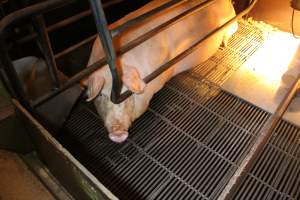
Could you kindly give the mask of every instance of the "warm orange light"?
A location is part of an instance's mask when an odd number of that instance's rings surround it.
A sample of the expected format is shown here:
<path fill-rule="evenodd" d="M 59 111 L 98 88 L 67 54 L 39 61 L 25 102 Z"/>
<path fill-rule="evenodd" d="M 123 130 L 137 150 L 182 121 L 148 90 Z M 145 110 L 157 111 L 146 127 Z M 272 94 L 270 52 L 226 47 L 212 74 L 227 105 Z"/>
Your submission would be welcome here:
<path fill-rule="evenodd" d="M 245 62 L 243 66 L 251 76 L 256 77 L 258 81 L 262 82 L 270 87 L 274 88 L 278 88 L 281 83 L 283 75 L 291 68 L 294 63 L 293 59 L 298 48 L 300 40 L 295 39 L 291 34 L 280 31 L 272 31 L 266 38 L 261 47 Z"/>

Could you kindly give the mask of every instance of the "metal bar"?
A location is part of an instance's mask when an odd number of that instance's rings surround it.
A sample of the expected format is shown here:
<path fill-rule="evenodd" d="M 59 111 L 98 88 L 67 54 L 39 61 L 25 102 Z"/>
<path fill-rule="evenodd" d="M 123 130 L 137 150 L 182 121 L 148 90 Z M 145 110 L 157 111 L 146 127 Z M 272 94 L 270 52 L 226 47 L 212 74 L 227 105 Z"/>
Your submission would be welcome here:
<path fill-rule="evenodd" d="M 92 13 L 91 9 L 84 11 L 77 14 L 71 17 L 69 17 L 65 19 L 47 27 L 47 31 L 50 32 L 52 32 L 58 29 L 73 23 L 83 18 L 88 16 Z M 22 44 L 30 41 L 37 37 L 37 35 L 36 33 L 32 33 L 32 34 L 26 36 L 16 41 L 17 44 Z M 103 4 L 103 7 L 106 8 L 121 2 L 125 0 L 113 0 Z"/>
<path fill-rule="evenodd" d="M 185 1 L 179 0 L 174 0 L 176 1 L 171 1 L 166 3 L 161 6 L 150 11 L 127 22 L 111 30 L 111 34 L 113 38 L 114 37 L 124 31 L 128 28 L 142 22 L 144 20 L 153 15 L 166 9 L 169 9 L 179 5 Z M 66 54 L 85 44 L 86 43 L 90 42 L 90 37 L 83 41 L 59 53 L 55 56 L 56 58 L 61 57 Z M 107 4 L 103 4 L 104 9 L 105 7 L 105 5 Z"/>
<path fill-rule="evenodd" d="M 12 102 L 16 107 L 17 112 L 17 116 L 26 124 L 26 128 L 28 128 L 28 132 L 33 140 L 37 151 L 43 159 L 51 171 L 60 182 L 68 191 L 72 191 L 72 196 L 77 199 L 90 199 L 117 200 L 118 198 L 113 195 L 109 190 L 72 156 L 49 132 L 17 101 L 13 99 Z"/>
<path fill-rule="evenodd" d="M 39 13 L 45 12 L 51 9 L 66 5 L 67 4 L 72 2 L 75 0 L 50 0 L 30 6 L 27 7 L 19 10 L 10 14 L 3 18 L 0 22 L 0 33 L 2 34 L 7 27 L 12 25 L 19 21 L 25 19 L 23 18 L 28 18 Z"/>
<path fill-rule="evenodd" d="M 84 11 L 78 14 L 71 17 L 65 19 L 59 22 L 49 26 L 48 28 L 47 26 L 47 31 L 50 32 L 54 31 L 58 29 L 73 23 L 81 19 L 82 18 L 89 16 L 92 12 L 91 10 L 87 10 L 85 11 Z"/>
<path fill-rule="evenodd" d="M 166 63 L 161 66 L 156 70 L 146 77 L 144 79 L 145 82 L 148 83 L 175 64 L 199 48 L 200 44 L 214 35 L 220 31 L 224 30 L 226 28 L 243 16 L 249 12 L 253 7 L 256 2 L 257 1 L 253 1 L 251 5 L 246 9 L 242 12 L 234 17 L 218 28 L 212 31 L 206 35 L 206 36 L 199 40 L 195 43 L 188 49 L 178 55 Z M 120 97 L 117 102 L 121 102 L 123 101 L 133 93 L 127 90 L 122 95 L 121 93 Z"/>
<path fill-rule="evenodd" d="M 167 9 L 170 9 L 177 6 L 183 4 L 181 3 L 185 3 L 185 1 L 179 0 L 172 0 L 166 3 L 139 16 L 126 22 L 123 24 L 117 27 L 111 31 L 112 37 L 114 37 L 122 32 L 135 25 L 154 15 Z"/>
<path fill-rule="evenodd" d="M 9 82 L 6 84 L 9 84 L 9 88 L 13 89 L 13 95 L 20 100 L 20 101 L 24 106 L 28 107 L 28 99 L 24 90 L 24 88 L 22 82 L 19 78 L 17 73 L 11 61 L 7 51 L 5 43 L 3 39 L 4 38 L 0 38 L 0 64 L 2 69 L 4 69 L 5 73 L 9 79 Z"/>
<path fill-rule="evenodd" d="M 58 71 L 51 44 L 48 34 L 48 33 L 46 30 L 46 26 L 43 18 L 42 15 L 38 15 L 40 16 L 35 17 L 34 21 L 35 21 L 36 28 L 38 33 L 38 38 L 42 49 L 41 49 L 45 57 L 49 72 L 52 79 L 54 83 L 57 88 L 60 86 L 60 81 L 58 75 Z"/>
<path fill-rule="evenodd" d="M 8 27 L 25 18 L 28 18 L 33 16 L 40 12 L 44 12 L 50 9 L 59 7 L 64 5 L 73 1 L 74 0 L 50 0 L 45 2 L 36 4 L 19 10 L 12 13 L 3 18 L 0 22 L 0 60 L 2 67 L 9 78 L 9 88 L 14 90 L 12 94 L 21 101 L 21 103 L 29 109 L 30 109 L 30 102 L 25 92 L 21 82 L 15 69 L 10 59 L 5 41 L 5 31 Z"/>
<path fill-rule="evenodd" d="M 207 7 L 212 4 L 215 0 L 208 0 L 204 2 L 203 2 L 180 14 L 168 21 L 162 24 L 137 38 L 130 42 L 119 50 L 117 52 L 118 56 L 120 53 L 120 55 L 125 53 L 132 49 L 159 33 L 187 17 L 191 16 L 193 14 L 198 11 Z"/>
<path fill-rule="evenodd" d="M 113 78 L 112 83 L 112 87 L 111 98 L 112 102 L 116 102 L 116 101 L 119 97 L 121 90 L 122 86 L 122 82 L 120 78 L 122 73 L 120 66 L 116 66 L 116 54 L 114 49 L 111 35 L 109 30 L 104 12 L 101 1 L 95 0 L 89 0 L 95 20 L 97 29 L 98 31 L 99 37 L 101 41 L 110 70 Z"/>
<path fill-rule="evenodd" d="M 194 13 L 208 6 L 214 2 L 214 0 L 209 0 L 207 1 L 199 4 L 172 19 L 153 29 L 145 34 L 130 42 L 126 45 L 117 50 L 117 56 L 119 56 L 125 53 L 134 48 L 143 42 L 174 24 L 184 18 L 189 16 Z M 36 100 L 33 104 L 33 106 L 37 106 L 43 103 L 49 99 L 57 95 L 75 84 L 81 80 L 81 79 L 97 70 L 98 69 L 106 64 L 107 64 L 106 58 L 102 58 L 102 59 L 95 63 L 89 66 L 88 67 L 69 79 L 68 81 L 57 90 L 42 97 Z M 126 91 L 126 95 L 130 96 L 129 91 Z"/>
<path fill-rule="evenodd" d="M 296 93 L 300 85 L 300 75 L 290 88 L 273 115 L 269 119 L 261 130 L 257 139 L 255 143 L 252 147 L 250 151 L 244 159 L 241 164 L 232 177 L 229 181 L 225 188 L 219 196 L 218 200 L 228 200 L 233 198 L 247 174 L 251 169 L 253 167 L 258 156 L 264 149 L 267 143 L 271 137 L 274 129 L 281 118 L 285 112 Z"/>
<path fill-rule="evenodd" d="M 56 54 L 55 55 L 55 59 L 58 59 L 67 54 L 84 45 L 95 40 L 97 36 L 97 34 L 96 34 L 92 36 L 87 38 L 84 40 L 64 50 Z"/>

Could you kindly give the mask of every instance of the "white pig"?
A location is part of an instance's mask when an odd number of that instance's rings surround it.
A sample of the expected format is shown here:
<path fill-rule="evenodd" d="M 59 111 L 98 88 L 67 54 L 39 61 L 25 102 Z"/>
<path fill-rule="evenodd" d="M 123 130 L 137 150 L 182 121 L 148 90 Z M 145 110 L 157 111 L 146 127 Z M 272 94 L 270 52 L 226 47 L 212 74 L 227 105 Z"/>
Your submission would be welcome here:
<path fill-rule="evenodd" d="M 112 84 L 112 79 L 111 74 L 107 65 L 91 74 L 88 78 L 81 82 L 88 87 L 88 101 L 93 100 L 98 113 L 102 118 L 109 133 L 109 138 L 113 141 L 119 143 L 124 142 L 128 136 L 128 130 L 134 120 L 140 116 L 146 111 L 150 101 L 154 94 L 162 88 L 169 79 L 179 73 L 189 69 L 206 60 L 216 52 L 222 42 L 225 42 L 237 30 L 237 23 L 202 43 L 196 51 L 163 73 L 147 85 L 143 82 L 143 78 L 148 75 L 160 66 L 191 46 L 195 42 L 236 15 L 231 0 L 216 0 L 213 4 L 171 26 L 135 48 L 124 54 L 117 59 L 117 66 L 122 69 L 123 92 L 127 89 L 135 93 L 120 104 L 113 104 L 110 99 Z M 194 6 L 201 1 L 197 0 L 186 0 L 184 3 L 174 8 L 155 15 L 146 20 L 142 23 L 131 28 L 117 37 L 113 39 L 115 50 L 132 40 Z M 111 29 L 135 17 L 167 2 L 169 0 L 155 0 L 134 12 L 126 16 L 109 27 Z M 98 37 L 94 42 L 88 65 L 88 66 L 94 63 L 105 55 Z"/>

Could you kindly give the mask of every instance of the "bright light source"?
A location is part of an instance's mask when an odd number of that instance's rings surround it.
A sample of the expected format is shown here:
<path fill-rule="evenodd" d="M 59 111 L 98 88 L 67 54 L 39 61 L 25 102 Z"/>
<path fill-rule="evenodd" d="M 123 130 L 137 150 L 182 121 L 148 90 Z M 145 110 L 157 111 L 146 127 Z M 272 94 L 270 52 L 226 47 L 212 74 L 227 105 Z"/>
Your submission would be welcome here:
<path fill-rule="evenodd" d="M 294 57 L 299 45 L 300 40 L 295 39 L 291 34 L 279 31 L 275 31 L 270 35 L 268 35 L 261 48 L 256 51 L 253 56 L 252 56 L 245 62 L 244 66 L 248 71 L 252 75 L 271 87 L 279 87 L 283 76 L 289 69 L 291 66 Z"/>

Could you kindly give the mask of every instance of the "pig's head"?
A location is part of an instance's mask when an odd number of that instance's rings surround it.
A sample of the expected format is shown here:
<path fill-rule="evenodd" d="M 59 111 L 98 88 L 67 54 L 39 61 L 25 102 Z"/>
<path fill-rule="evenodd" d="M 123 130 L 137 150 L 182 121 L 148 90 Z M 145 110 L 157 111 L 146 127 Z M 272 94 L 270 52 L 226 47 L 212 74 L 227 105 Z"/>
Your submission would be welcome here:
<path fill-rule="evenodd" d="M 134 67 L 127 66 L 123 68 L 122 78 L 123 84 L 126 88 L 135 93 L 120 104 L 115 104 L 110 100 L 112 83 L 111 76 L 108 69 L 103 69 L 99 70 L 94 73 L 87 79 L 85 83 L 88 87 L 87 93 L 88 97 L 87 101 L 91 101 L 93 100 L 98 113 L 102 118 L 109 133 L 109 138 L 113 141 L 119 143 L 123 142 L 127 139 L 128 135 L 128 130 L 134 120 L 142 113 L 143 113 L 146 106 L 141 105 L 143 102 L 136 98 L 136 94 L 142 94 L 146 86 L 141 77 L 137 69 Z"/>

